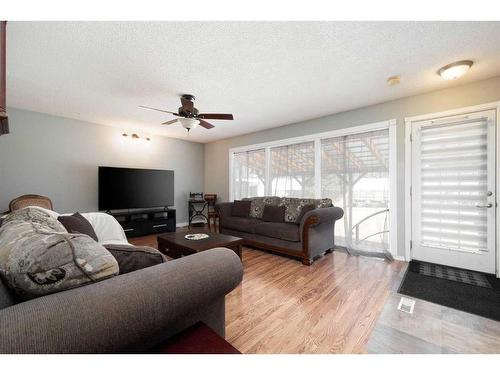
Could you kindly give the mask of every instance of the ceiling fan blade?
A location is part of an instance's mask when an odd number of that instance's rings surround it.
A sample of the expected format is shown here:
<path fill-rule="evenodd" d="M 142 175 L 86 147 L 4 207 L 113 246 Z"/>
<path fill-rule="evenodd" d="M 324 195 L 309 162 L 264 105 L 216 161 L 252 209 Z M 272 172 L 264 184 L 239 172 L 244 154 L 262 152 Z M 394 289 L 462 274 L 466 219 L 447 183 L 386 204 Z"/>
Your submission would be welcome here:
<path fill-rule="evenodd" d="M 172 114 L 176 116 L 179 116 L 179 114 L 177 114 L 177 113 L 164 110 L 151 107 L 145 106 L 141 106 L 143 105 L 139 106 L 141 108 L 151 110 L 167 113 Z"/>
<path fill-rule="evenodd" d="M 199 120 L 199 125 L 207 129 L 215 128 L 213 127 L 215 126 L 203 120 Z"/>
<path fill-rule="evenodd" d="M 167 121 L 163 123 L 161 124 L 163 125 L 168 125 L 176 123 L 178 120 L 179 119 L 174 119 L 172 120 Z"/>
<path fill-rule="evenodd" d="M 226 114 L 208 113 L 203 113 L 205 114 L 200 114 L 197 116 L 198 118 L 207 119 L 230 120 L 232 120 L 234 119 L 232 114 Z"/>
<path fill-rule="evenodd" d="M 193 113 L 194 109 L 194 105 L 193 101 L 187 100 L 186 98 L 182 97 L 181 96 L 181 101 L 183 109 L 187 111 L 188 112 Z"/>

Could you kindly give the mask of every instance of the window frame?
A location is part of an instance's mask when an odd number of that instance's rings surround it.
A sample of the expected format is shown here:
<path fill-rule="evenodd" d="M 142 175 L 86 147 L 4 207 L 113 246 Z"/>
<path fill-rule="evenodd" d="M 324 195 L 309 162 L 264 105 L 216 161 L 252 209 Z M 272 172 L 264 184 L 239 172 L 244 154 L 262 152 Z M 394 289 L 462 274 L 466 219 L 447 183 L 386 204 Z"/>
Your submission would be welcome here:
<path fill-rule="evenodd" d="M 271 191 L 270 171 L 271 161 L 271 148 L 309 142 L 314 142 L 315 188 L 314 190 L 315 194 L 314 198 L 321 198 L 321 140 L 373 131 L 378 130 L 389 130 L 389 172 L 390 186 L 389 197 L 390 219 L 389 252 L 397 259 L 402 258 L 397 256 L 398 242 L 398 209 L 397 205 L 398 201 L 397 190 L 398 186 L 397 175 L 397 152 L 396 129 L 396 119 L 389 120 L 343 128 L 330 131 L 267 142 L 236 147 L 229 149 L 229 200 L 234 202 L 233 181 L 234 155 L 236 153 L 264 149 L 265 153 L 266 166 L 265 175 L 266 177 L 264 195 L 269 195 Z"/>

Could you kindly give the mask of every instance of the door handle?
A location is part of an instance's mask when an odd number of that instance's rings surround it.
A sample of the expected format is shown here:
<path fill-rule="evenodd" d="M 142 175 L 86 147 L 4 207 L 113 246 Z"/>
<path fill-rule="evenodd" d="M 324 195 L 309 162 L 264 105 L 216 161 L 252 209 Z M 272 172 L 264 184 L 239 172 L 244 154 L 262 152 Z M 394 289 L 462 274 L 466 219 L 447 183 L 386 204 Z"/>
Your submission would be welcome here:
<path fill-rule="evenodd" d="M 492 203 L 488 203 L 490 204 L 482 205 L 476 205 L 476 208 L 489 208 L 493 207 Z"/>

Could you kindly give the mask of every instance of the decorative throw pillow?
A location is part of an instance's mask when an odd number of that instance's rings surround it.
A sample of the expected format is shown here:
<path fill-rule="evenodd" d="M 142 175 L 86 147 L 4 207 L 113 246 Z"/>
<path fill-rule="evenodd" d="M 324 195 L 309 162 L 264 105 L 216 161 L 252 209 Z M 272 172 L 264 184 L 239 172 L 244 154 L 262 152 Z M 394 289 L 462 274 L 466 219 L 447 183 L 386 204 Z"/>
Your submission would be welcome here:
<path fill-rule="evenodd" d="M 45 212 L 34 207 L 28 207 L 14 212 L 6 217 L 0 231 L 0 274 L 9 287 L 22 299 L 29 299 L 82 286 L 86 284 L 96 282 L 117 275 L 119 270 L 118 264 L 111 254 L 102 246 L 86 235 L 68 233 L 60 222 L 55 218 Z"/>
<path fill-rule="evenodd" d="M 263 211 L 262 220 L 266 222 L 284 222 L 285 214 L 285 207 L 283 206 L 265 205 Z"/>
<path fill-rule="evenodd" d="M 64 227 L 61 223 L 57 221 L 57 216 L 52 215 L 53 211 L 48 210 L 34 206 L 26 207 L 25 208 L 14 211 L 4 217 L 2 226 L 6 225 L 9 221 L 26 221 L 31 223 L 35 226 L 47 227 L 52 230 L 58 232 L 62 232 L 67 233 Z"/>
<path fill-rule="evenodd" d="M 332 199 L 328 198 L 323 198 L 321 199 L 317 199 L 316 206 L 318 208 L 322 208 L 331 207 L 333 206 Z"/>
<path fill-rule="evenodd" d="M 298 216 L 295 222 L 296 224 L 300 224 L 305 214 L 310 211 L 316 208 L 316 205 L 314 204 L 309 204 L 302 206 L 302 207 Z"/>
<path fill-rule="evenodd" d="M 286 207 L 285 216 L 285 222 L 296 223 L 297 219 L 301 212 L 303 206 L 311 204 L 315 205 L 315 199 L 288 198 L 282 198 L 280 203 Z"/>
<path fill-rule="evenodd" d="M 274 196 L 268 196 L 264 197 L 259 197 L 243 198 L 244 201 L 251 201 L 250 214 L 251 218 L 261 219 L 263 214 L 264 207 L 267 203 L 267 205 L 271 205 L 278 206 L 281 202 L 281 198 Z"/>
<path fill-rule="evenodd" d="M 79 213 L 78 212 L 72 215 L 63 215 L 58 217 L 58 221 L 62 223 L 66 230 L 70 233 L 76 233 L 88 235 L 90 237 L 95 241 L 98 242 L 98 238 L 92 226 L 88 220 Z"/>
<path fill-rule="evenodd" d="M 285 218 L 285 222 L 296 223 L 303 207 L 307 205 L 313 205 L 317 208 L 323 208 L 332 206 L 332 200 L 328 198 L 322 199 L 313 199 L 291 198 L 282 198 L 280 203 L 286 207 Z"/>
<path fill-rule="evenodd" d="M 236 200 L 235 200 L 232 206 L 231 211 L 231 216 L 240 217 L 249 217 L 251 203 L 250 201 Z"/>
<path fill-rule="evenodd" d="M 143 246 L 124 245 L 114 244 L 107 244 L 103 246 L 111 253 L 118 263 L 119 267 L 119 274 L 124 274 L 159 264 L 163 263 L 167 261 L 166 257 L 159 251 L 151 247 Z"/>

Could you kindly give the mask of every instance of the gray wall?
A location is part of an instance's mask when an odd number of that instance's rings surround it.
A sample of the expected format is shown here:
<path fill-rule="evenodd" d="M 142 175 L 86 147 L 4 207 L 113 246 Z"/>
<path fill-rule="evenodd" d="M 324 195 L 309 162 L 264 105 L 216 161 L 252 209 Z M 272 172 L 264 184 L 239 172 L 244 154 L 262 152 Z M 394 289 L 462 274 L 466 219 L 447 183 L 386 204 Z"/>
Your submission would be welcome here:
<path fill-rule="evenodd" d="M 11 134 L 0 137 L 0 212 L 6 211 L 10 200 L 22 194 L 33 193 L 50 196 L 57 212 L 96 211 L 98 202 L 97 169 L 98 165 L 140 168 L 170 169 L 175 171 L 175 204 L 178 222 L 187 222 L 187 198 L 190 191 L 203 191 L 204 169 L 204 148 L 203 144 L 167 138 L 153 135 L 151 143 L 147 145 L 141 142 L 127 142 L 121 135 L 120 129 L 28 111 L 10 108 L 8 112 Z"/>
<path fill-rule="evenodd" d="M 398 167 L 398 218 L 399 228 L 398 239 L 400 244 L 404 244 L 404 224 L 405 220 L 404 205 L 404 179 L 405 131 L 404 118 L 406 117 L 447 110 L 467 106 L 486 103 L 500 100 L 500 76 L 470 84 L 405 98 L 328 116 L 258 132 L 210 143 L 205 145 L 205 191 L 216 193 L 225 201 L 229 197 L 228 148 L 277 140 L 321 132 L 392 119 L 397 119 Z M 398 255 L 404 255 L 404 247 L 398 249 Z"/>

